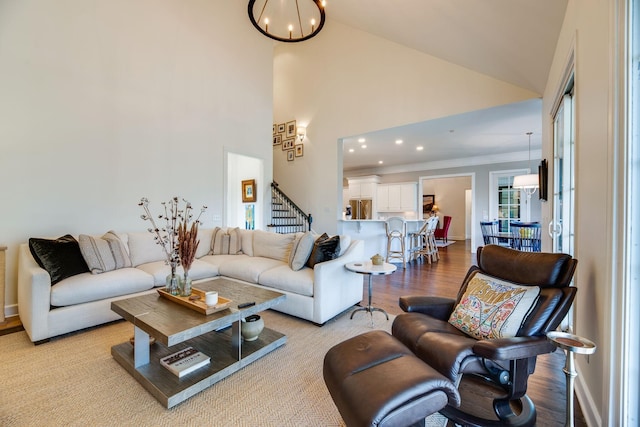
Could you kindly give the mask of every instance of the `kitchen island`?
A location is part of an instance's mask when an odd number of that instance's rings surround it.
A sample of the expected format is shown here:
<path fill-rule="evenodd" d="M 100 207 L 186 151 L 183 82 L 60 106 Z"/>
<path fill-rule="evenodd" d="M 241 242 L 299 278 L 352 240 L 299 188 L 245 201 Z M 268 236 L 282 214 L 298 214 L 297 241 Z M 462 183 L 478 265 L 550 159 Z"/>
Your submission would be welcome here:
<path fill-rule="evenodd" d="M 387 250 L 387 240 L 385 224 L 387 220 L 377 219 L 369 220 L 338 220 L 338 233 L 350 235 L 353 239 L 364 240 L 364 256 L 367 260 L 374 255 L 379 254 L 386 258 Z M 419 231 L 425 220 L 406 219 L 407 229 L 407 236 L 405 242 L 406 258 L 409 262 L 409 251 L 411 244 L 409 237 L 410 233 Z"/>

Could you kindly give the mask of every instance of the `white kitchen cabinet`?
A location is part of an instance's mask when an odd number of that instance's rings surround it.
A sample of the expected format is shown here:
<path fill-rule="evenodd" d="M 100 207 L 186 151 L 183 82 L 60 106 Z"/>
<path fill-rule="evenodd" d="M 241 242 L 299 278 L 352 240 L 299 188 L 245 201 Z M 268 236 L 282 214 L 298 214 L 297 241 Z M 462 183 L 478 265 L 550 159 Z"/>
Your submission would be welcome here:
<path fill-rule="evenodd" d="M 349 199 L 374 199 L 376 195 L 377 188 L 379 180 L 379 176 L 366 176 L 368 177 L 348 178 L 349 185 L 348 187 Z"/>
<path fill-rule="evenodd" d="M 398 183 L 396 184 L 382 184 L 378 185 L 377 196 L 377 210 L 380 212 L 400 212 L 417 211 L 417 183 Z"/>

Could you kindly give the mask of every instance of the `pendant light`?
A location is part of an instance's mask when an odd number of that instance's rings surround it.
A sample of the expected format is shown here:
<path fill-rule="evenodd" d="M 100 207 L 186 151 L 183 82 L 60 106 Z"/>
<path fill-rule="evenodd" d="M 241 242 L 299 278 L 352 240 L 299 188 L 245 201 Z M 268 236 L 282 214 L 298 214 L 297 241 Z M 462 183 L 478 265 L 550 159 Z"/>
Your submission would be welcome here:
<path fill-rule="evenodd" d="M 539 179 L 538 174 L 527 174 L 525 175 L 519 175 L 514 177 L 513 182 L 512 188 L 518 189 L 526 194 L 528 200 L 535 193 L 539 186 Z M 529 168 L 531 171 L 531 138 L 532 132 L 527 132 L 529 140 Z"/>

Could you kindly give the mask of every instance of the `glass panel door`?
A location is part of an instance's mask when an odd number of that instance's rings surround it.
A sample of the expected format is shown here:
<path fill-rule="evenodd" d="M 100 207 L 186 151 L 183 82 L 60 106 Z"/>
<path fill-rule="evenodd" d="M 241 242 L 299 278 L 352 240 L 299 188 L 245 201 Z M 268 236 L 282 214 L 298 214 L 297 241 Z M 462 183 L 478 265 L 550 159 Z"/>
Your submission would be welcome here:
<path fill-rule="evenodd" d="M 554 119 L 554 149 L 553 218 L 549 228 L 554 252 L 561 252 L 574 255 L 574 193 L 575 189 L 574 180 L 574 119 L 573 110 L 574 100 L 571 92 L 564 96 Z"/>

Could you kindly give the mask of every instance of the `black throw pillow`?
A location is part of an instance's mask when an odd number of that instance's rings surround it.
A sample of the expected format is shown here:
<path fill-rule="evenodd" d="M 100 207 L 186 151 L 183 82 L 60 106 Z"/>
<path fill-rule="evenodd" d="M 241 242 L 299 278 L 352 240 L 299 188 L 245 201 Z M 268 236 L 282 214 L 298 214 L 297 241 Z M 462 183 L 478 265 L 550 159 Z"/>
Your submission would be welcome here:
<path fill-rule="evenodd" d="M 70 235 L 66 235 L 54 240 L 38 238 L 29 238 L 29 248 L 31 253 L 39 266 L 47 271 L 51 278 L 51 284 L 54 285 L 64 279 L 82 273 L 89 272 L 88 267 L 81 253 L 78 242 Z"/>
<path fill-rule="evenodd" d="M 335 259 L 340 252 L 340 241 L 338 235 L 330 237 L 324 232 L 315 242 L 310 256 L 306 264 L 308 267 L 313 268 L 315 264 Z"/>

